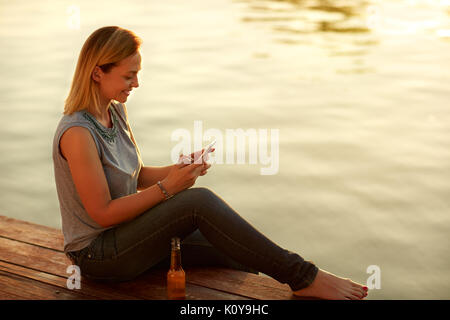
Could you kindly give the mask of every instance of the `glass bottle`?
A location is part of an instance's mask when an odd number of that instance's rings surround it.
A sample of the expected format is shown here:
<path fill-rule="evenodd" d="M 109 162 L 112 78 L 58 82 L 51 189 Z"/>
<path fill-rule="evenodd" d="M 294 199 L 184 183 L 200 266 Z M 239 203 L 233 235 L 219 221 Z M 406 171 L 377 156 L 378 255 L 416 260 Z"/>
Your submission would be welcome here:
<path fill-rule="evenodd" d="M 180 240 L 177 236 L 171 239 L 171 263 L 170 268 L 167 274 L 167 294 L 169 299 L 185 299 L 185 289 L 186 285 L 185 280 L 185 273 L 181 265 L 181 259 Z"/>

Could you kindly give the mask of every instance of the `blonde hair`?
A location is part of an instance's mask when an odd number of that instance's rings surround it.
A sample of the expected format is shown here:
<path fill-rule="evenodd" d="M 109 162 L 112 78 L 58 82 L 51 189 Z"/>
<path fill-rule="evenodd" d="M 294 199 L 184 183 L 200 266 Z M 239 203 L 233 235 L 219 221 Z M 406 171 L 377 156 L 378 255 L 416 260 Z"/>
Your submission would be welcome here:
<path fill-rule="evenodd" d="M 98 85 L 92 78 L 92 73 L 95 67 L 99 66 L 103 72 L 107 73 L 123 59 L 137 52 L 142 42 L 142 40 L 131 31 L 115 26 L 107 26 L 94 31 L 85 42 L 80 53 L 72 82 L 70 91 L 65 101 L 64 114 L 69 115 L 77 111 L 85 109 L 93 114 L 101 114 L 101 109 Z"/>

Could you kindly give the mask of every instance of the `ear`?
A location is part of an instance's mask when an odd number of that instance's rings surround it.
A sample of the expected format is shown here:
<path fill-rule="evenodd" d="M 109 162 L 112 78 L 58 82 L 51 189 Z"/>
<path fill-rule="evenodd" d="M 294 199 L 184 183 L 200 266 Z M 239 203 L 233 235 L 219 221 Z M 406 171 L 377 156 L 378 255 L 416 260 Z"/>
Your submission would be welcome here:
<path fill-rule="evenodd" d="M 91 76 L 94 81 L 99 82 L 100 82 L 103 76 L 103 72 L 99 66 L 95 66 L 94 70 L 93 71 Z"/>

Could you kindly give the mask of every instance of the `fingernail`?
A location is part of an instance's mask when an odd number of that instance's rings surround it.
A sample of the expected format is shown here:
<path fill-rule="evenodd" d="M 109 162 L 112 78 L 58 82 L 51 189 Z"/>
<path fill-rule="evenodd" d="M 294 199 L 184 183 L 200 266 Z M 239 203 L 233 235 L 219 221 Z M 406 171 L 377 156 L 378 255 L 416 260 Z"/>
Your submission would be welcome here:
<path fill-rule="evenodd" d="M 368 287 L 367 286 L 363 286 L 363 289 L 367 291 L 368 289 Z"/>

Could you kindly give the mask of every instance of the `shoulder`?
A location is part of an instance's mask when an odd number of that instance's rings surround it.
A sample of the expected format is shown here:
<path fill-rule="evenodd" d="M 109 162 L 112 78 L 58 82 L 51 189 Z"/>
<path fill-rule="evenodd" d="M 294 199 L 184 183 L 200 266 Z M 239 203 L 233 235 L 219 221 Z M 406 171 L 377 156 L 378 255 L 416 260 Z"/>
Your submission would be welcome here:
<path fill-rule="evenodd" d="M 73 123 L 89 123 L 89 122 L 85 115 L 85 110 L 79 110 L 81 111 L 77 111 L 71 114 L 67 114 L 62 117 L 60 123 L 64 125 L 64 124 Z"/>
<path fill-rule="evenodd" d="M 55 134 L 55 139 L 59 142 L 62 137 L 65 136 L 67 137 L 68 132 L 70 136 L 74 135 L 78 137 L 80 132 L 84 133 L 85 137 L 90 131 L 92 137 L 95 135 L 95 127 L 92 122 L 86 116 L 84 111 L 77 111 L 72 114 L 68 115 L 64 115 L 61 119 L 57 127 Z"/>
<path fill-rule="evenodd" d="M 65 130 L 65 131 L 61 139 L 66 138 L 64 139 L 70 138 L 74 140 L 86 140 L 87 138 L 91 138 L 91 136 L 90 132 L 86 127 L 78 126 L 74 125 Z"/>
<path fill-rule="evenodd" d="M 90 131 L 86 127 L 78 126 L 70 126 L 62 135 L 60 141 L 60 147 L 62 155 L 67 159 L 67 157 L 73 155 L 78 154 L 85 151 L 89 152 L 93 152 L 97 153 L 96 149 L 97 149 L 94 139 Z"/>
<path fill-rule="evenodd" d="M 84 114 L 84 111 L 78 111 L 68 115 L 63 115 L 58 124 L 55 133 L 55 137 L 59 139 L 67 130 L 75 126 L 76 126 L 95 129 L 92 124 L 89 120 Z"/>

